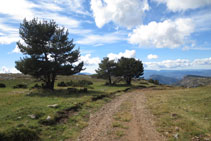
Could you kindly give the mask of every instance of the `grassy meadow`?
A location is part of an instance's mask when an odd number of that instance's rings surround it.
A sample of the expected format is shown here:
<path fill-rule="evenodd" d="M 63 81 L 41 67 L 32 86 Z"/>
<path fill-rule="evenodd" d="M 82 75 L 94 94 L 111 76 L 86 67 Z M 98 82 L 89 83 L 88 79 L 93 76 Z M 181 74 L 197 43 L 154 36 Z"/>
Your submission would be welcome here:
<path fill-rule="evenodd" d="M 44 140 L 63 140 L 68 139 L 75 140 L 78 136 L 83 128 L 87 126 L 90 114 L 94 112 L 117 95 L 124 94 L 124 90 L 131 88 L 145 88 L 152 87 L 143 91 L 147 98 L 147 103 L 148 107 L 155 116 L 157 129 L 171 141 L 176 140 L 187 141 L 191 140 L 195 141 L 202 140 L 207 141 L 211 140 L 211 87 L 186 88 L 174 87 L 170 87 L 155 85 L 145 80 L 133 81 L 131 86 L 121 85 L 125 83 L 120 81 L 120 84 L 116 86 L 105 86 L 106 81 L 101 79 L 97 79 L 90 76 L 59 76 L 55 84 L 55 91 L 50 91 L 31 88 L 36 84 L 41 84 L 34 79 L 28 76 L 13 74 L 0 74 L 0 83 L 6 84 L 6 88 L 0 88 L 0 139 L 9 140 L 15 140 L 22 138 L 22 140 Z M 89 92 L 70 92 L 66 89 L 72 87 L 58 87 L 57 84 L 62 81 L 66 83 L 72 81 L 76 82 L 80 80 L 85 80 L 92 81 L 94 85 L 90 85 L 82 87 L 73 87 L 79 89 L 87 88 Z M 127 126 L 123 126 L 120 119 L 121 113 L 118 115 L 114 115 L 115 121 L 113 127 L 129 128 Z M 13 89 L 18 84 L 23 84 L 27 85 L 27 88 Z M 119 136 L 123 135 L 117 132 L 117 136 Z"/>
<path fill-rule="evenodd" d="M 147 96 L 147 101 L 149 108 L 156 117 L 156 123 L 159 131 L 164 135 L 171 141 L 175 140 L 186 141 L 211 141 L 211 87 L 210 87 L 187 88 L 182 88 L 167 90 L 161 90 L 145 91 L 145 95 Z"/>
<path fill-rule="evenodd" d="M 124 85 L 114 86 L 105 86 L 105 80 L 91 78 L 91 76 L 59 76 L 56 82 L 55 87 L 55 91 L 48 91 L 40 89 L 35 89 L 31 88 L 36 84 L 40 83 L 28 76 L 10 74 L 4 75 L 2 74 L 0 78 L 0 83 L 6 84 L 6 88 L 0 88 L 0 138 L 6 136 L 13 137 L 14 134 L 27 134 L 32 139 L 34 135 L 36 140 L 40 139 L 41 140 L 55 140 L 76 139 L 82 129 L 87 126 L 87 122 L 89 118 L 89 115 L 111 99 L 110 95 L 116 92 L 122 93 L 122 91 L 130 87 Z M 71 81 L 88 80 L 93 81 L 93 85 L 87 86 L 89 92 L 85 93 L 81 92 L 80 93 L 68 92 L 67 89 L 69 87 L 58 87 L 57 84 L 62 81 L 67 82 Z M 18 84 L 26 84 L 28 87 L 25 89 L 14 89 L 13 87 Z M 139 84 L 138 80 L 137 82 L 133 82 L 133 86 Z M 144 83 L 144 85 L 152 86 L 153 84 Z M 49 107 L 49 105 L 53 105 L 56 104 L 56 107 Z M 77 89 L 81 89 L 79 86 Z"/>

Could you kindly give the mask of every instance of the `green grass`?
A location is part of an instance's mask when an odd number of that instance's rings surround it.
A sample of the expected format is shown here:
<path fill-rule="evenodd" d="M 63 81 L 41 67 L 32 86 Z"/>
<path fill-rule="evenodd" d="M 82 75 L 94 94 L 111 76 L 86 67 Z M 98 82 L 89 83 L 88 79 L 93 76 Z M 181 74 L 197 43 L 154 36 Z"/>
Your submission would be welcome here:
<path fill-rule="evenodd" d="M 200 88 L 182 89 L 182 88 L 167 90 L 160 90 L 146 91 L 145 94 L 147 96 L 148 102 L 149 107 L 154 115 L 157 117 L 157 121 L 158 131 L 164 134 L 170 140 L 175 140 L 174 135 L 179 134 L 179 140 L 186 141 L 197 139 L 204 140 L 211 140 L 211 87 L 198 87 Z"/>
<path fill-rule="evenodd" d="M 18 129 L 17 132 L 20 132 L 29 130 L 29 133 L 33 133 L 36 132 L 42 140 L 55 140 L 76 139 L 82 129 L 87 126 L 88 119 L 90 113 L 95 111 L 101 107 L 102 105 L 111 100 L 110 93 L 123 90 L 130 87 L 124 85 L 118 86 L 105 86 L 105 80 L 91 78 L 90 76 L 70 76 L 66 77 L 62 76 L 59 76 L 55 84 L 55 91 L 49 91 L 38 89 L 32 89 L 31 87 L 38 82 L 28 76 L 18 75 L 4 75 L 8 78 L 3 80 L 0 76 L 0 83 L 4 83 L 8 86 L 5 88 L 0 88 L 0 139 L 1 137 L 1 133 L 5 134 L 9 133 L 11 129 Z M 68 93 L 67 87 L 58 87 L 57 84 L 62 81 L 67 82 L 71 80 L 73 81 L 84 80 L 91 80 L 94 84 L 88 89 L 89 93 Z M 54 122 L 54 120 L 58 114 L 58 112 L 73 107 L 82 102 L 82 106 L 76 112 L 70 113 L 68 118 L 63 121 L 49 125 L 44 125 L 42 121 L 45 121 L 48 116 L 52 117 L 50 121 Z M 18 84 L 27 84 L 28 88 L 26 89 L 13 89 L 13 85 L 14 86 Z M 99 96 L 100 95 L 109 95 L 101 99 L 95 101 L 91 101 L 93 97 Z M 49 108 L 48 105 L 52 105 L 54 104 L 58 104 L 58 108 Z M 32 115 L 32 114 L 37 118 L 33 119 L 28 115 Z M 136 85 L 140 83 L 136 82 L 133 84 Z"/>

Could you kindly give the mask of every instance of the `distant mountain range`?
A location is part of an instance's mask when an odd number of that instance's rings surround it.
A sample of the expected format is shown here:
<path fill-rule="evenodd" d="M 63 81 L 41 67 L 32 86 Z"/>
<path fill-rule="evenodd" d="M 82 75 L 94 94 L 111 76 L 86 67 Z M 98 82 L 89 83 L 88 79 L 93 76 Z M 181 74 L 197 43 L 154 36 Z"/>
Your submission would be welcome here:
<path fill-rule="evenodd" d="M 162 84 L 173 85 L 179 82 L 181 80 L 179 79 L 175 79 L 177 78 L 170 77 L 159 75 L 151 75 L 150 78 L 151 79 L 160 81 L 158 82 Z"/>
<path fill-rule="evenodd" d="M 186 76 L 203 77 L 211 77 L 211 70 L 163 70 L 159 71 L 153 70 L 145 70 L 144 73 L 144 78 L 147 79 L 151 79 L 149 78 L 156 80 L 157 80 L 162 84 L 174 85 L 177 84 Z"/>
<path fill-rule="evenodd" d="M 159 75 L 173 78 L 181 80 L 184 76 L 191 75 L 203 76 L 207 77 L 211 76 L 211 70 L 162 70 L 158 71 L 154 70 L 145 70 L 144 73 L 144 75 L 143 75 L 145 79 L 149 79 L 151 75 Z"/>
<path fill-rule="evenodd" d="M 78 73 L 75 75 L 93 75 L 90 73 L 85 72 L 83 73 Z"/>
<path fill-rule="evenodd" d="M 211 85 L 211 77 L 197 76 L 192 75 L 189 75 L 185 76 L 182 80 L 177 83 L 177 85 L 185 87 L 195 87 L 202 86 Z"/>

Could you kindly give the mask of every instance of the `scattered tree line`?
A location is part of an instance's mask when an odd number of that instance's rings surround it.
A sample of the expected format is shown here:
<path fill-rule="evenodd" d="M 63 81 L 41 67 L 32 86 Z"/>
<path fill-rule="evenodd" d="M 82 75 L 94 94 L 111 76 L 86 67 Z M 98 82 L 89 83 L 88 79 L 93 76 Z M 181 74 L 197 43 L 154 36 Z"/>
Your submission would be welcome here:
<path fill-rule="evenodd" d="M 79 49 L 74 50 L 75 44 L 73 43 L 73 39 L 71 40 L 68 39 L 69 34 L 67 30 L 63 27 L 59 27 L 53 20 L 48 21 L 44 20 L 39 20 L 35 18 L 28 22 L 25 18 L 20 25 L 19 32 L 20 36 L 24 42 L 17 42 L 17 45 L 20 51 L 26 56 L 15 62 L 18 70 L 24 74 L 30 75 L 38 79 L 43 82 L 43 88 L 49 89 L 53 90 L 55 81 L 57 75 L 72 75 L 78 73 L 83 70 L 84 63 L 79 61 L 80 54 Z M 123 78 L 126 82 L 126 84 L 131 85 L 132 78 L 139 78 L 143 73 L 144 68 L 142 62 L 133 58 L 126 58 L 122 57 L 116 62 L 113 60 L 109 60 L 109 58 L 104 58 L 99 65 L 99 69 L 96 70 L 97 76 L 101 78 L 108 79 L 108 84 L 112 85 L 112 76 Z"/>
<path fill-rule="evenodd" d="M 127 85 L 131 85 L 131 82 L 133 78 L 138 78 L 142 75 L 144 70 L 142 61 L 134 59 L 135 58 L 127 58 L 123 57 L 121 58 L 116 62 L 113 60 L 109 60 L 109 58 L 105 56 L 99 65 L 99 67 L 96 71 L 97 75 L 99 78 L 103 78 L 108 80 L 108 84 L 111 85 L 113 84 L 112 79 L 112 77 L 119 77 L 124 79 Z"/>

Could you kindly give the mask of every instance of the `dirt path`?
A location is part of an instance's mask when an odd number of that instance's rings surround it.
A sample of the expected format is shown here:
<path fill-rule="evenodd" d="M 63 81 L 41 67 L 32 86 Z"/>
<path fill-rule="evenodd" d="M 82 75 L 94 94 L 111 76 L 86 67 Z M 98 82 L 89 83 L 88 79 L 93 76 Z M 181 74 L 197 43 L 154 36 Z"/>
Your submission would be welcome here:
<path fill-rule="evenodd" d="M 144 91 L 137 90 L 135 91 L 126 93 L 114 99 L 110 102 L 105 105 L 97 112 L 90 116 L 89 125 L 82 131 L 78 141 L 117 141 L 161 141 L 165 140 L 156 130 L 154 126 L 153 117 L 145 107 L 145 103 L 146 99 L 144 95 Z"/>

